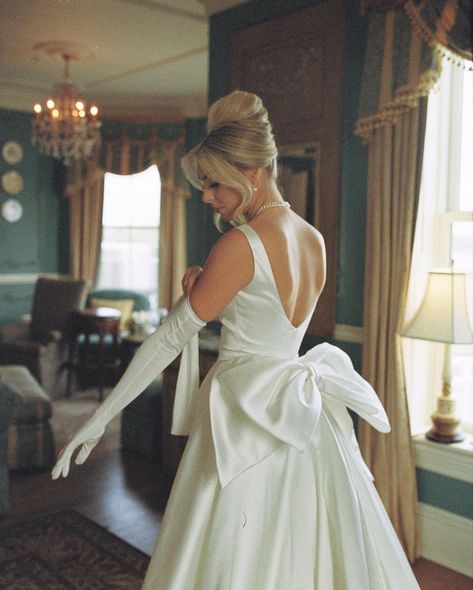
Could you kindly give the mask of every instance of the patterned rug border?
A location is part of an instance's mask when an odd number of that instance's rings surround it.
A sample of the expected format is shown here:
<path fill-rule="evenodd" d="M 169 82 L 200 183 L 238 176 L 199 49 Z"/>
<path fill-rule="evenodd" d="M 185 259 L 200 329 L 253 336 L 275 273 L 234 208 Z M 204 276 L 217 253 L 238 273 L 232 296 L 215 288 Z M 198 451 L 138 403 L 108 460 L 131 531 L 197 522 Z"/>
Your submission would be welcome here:
<path fill-rule="evenodd" d="M 145 553 L 75 509 L 64 508 L 27 514 L 7 526 L 0 526 L 0 587 L 10 588 L 15 579 L 26 588 L 32 582 L 44 580 L 49 576 L 52 582 L 48 582 L 48 587 L 60 589 L 89 589 L 111 590 L 116 588 L 133 589 L 140 587 L 150 558 Z M 28 563 L 33 564 L 25 574 L 24 580 L 19 580 L 26 569 L 20 565 Z M 46 543 L 48 548 L 45 552 L 41 543 Z M 59 535 L 54 536 L 56 527 Z"/>
<path fill-rule="evenodd" d="M 2 520 L 0 517 L 0 544 L 5 533 L 12 529 L 30 522 L 33 523 L 49 517 L 55 517 L 61 514 L 71 513 L 87 521 L 102 533 L 109 535 L 119 542 L 123 543 L 129 547 L 134 551 L 140 554 L 147 559 L 150 559 L 150 556 L 138 548 L 132 545 L 114 533 L 77 510 L 72 508 L 63 507 L 56 509 L 52 509 L 45 512 L 37 511 L 30 512 L 19 517 L 12 523 L 6 525 L 2 525 Z"/>

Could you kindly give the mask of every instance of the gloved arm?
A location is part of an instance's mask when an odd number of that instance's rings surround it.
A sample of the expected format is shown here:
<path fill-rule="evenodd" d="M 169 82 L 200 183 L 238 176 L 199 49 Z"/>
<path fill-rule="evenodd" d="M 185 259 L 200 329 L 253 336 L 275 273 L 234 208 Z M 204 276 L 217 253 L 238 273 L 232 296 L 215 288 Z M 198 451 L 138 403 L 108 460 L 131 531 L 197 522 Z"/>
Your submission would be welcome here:
<path fill-rule="evenodd" d="M 189 299 L 185 298 L 179 301 L 174 307 L 163 324 L 140 346 L 123 375 L 113 390 L 91 417 L 79 430 L 62 451 L 52 473 L 53 479 L 68 475 L 71 458 L 75 450 L 82 445 L 80 452 L 75 460 L 76 464 L 82 464 L 87 458 L 103 434 L 108 423 L 146 388 L 178 355 L 186 344 L 205 324 L 194 312 L 190 306 Z"/>

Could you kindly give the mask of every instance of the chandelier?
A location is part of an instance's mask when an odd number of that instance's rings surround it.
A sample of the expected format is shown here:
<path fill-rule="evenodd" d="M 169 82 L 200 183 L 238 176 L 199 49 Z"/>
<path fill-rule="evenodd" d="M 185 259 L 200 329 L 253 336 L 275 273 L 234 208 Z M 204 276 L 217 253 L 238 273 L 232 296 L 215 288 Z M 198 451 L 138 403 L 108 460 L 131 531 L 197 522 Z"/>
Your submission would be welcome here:
<path fill-rule="evenodd" d="M 32 125 L 32 142 L 42 153 L 63 161 L 68 167 L 73 161 L 88 157 L 93 153 L 94 149 L 100 142 L 100 131 L 101 123 L 98 119 L 98 108 L 94 105 L 88 107 L 85 100 L 79 94 L 77 89 L 71 82 L 69 71 L 69 65 L 73 55 L 65 53 L 62 57 L 65 63 L 64 72 L 64 81 L 56 86 L 52 94 L 47 100 L 44 107 L 39 103 L 34 105 L 35 118 Z"/>

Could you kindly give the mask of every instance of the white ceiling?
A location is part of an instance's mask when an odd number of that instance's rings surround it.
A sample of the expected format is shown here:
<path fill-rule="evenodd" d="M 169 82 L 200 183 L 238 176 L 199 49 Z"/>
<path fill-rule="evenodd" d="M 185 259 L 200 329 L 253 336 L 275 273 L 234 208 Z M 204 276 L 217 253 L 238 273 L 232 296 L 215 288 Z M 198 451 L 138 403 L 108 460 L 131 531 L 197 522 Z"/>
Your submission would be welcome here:
<path fill-rule="evenodd" d="M 34 49 L 38 44 L 55 41 L 68 43 L 80 59 L 71 63 L 71 77 L 87 101 L 97 103 L 102 117 L 130 116 L 157 117 L 164 120 L 200 116 L 206 113 L 208 78 L 208 15 L 246 1 L 239 0 L 0 0 L 0 108 L 31 111 L 34 103 L 45 100 L 55 84 L 63 80 L 63 63 L 59 56 L 52 56 Z"/>

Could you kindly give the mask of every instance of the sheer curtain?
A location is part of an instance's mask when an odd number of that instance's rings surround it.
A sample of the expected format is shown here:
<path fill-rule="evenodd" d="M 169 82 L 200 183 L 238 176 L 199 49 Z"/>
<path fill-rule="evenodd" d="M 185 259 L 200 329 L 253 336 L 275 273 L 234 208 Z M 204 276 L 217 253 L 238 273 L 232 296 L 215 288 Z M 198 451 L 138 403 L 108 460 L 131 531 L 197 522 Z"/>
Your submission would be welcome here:
<path fill-rule="evenodd" d="M 473 209 L 472 184 L 473 173 L 471 167 L 473 154 L 460 153 L 462 146 L 462 136 L 471 135 L 471 129 L 465 121 L 471 109 L 466 97 L 462 102 L 464 77 L 473 75 L 445 60 L 438 89 L 429 98 L 420 196 L 405 318 L 409 319 L 420 304 L 426 285 L 428 271 L 434 268 L 446 268 L 450 266 L 452 251 L 452 223 L 469 219 L 473 228 L 473 213 L 467 211 L 469 194 L 470 209 Z M 442 367 L 444 351 L 443 344 L 405 338 L 402 343 L 410 413 L 411 431 L 414 435 L 427 432 L 431 425 L 430 416 L 435 408 L 437 395 L 441 392 L 441 371 L 432 369 Z M 461 261 L 457 256 L 456 269 L 472 271 L 472 261 Z M 468 411 L 465 407 L 462 415 L 471 421 Z M 460 168 L 462 160 L 465 167 L 462 175 Z M 470 240 L 470 251 L 473 258 L 473 244 Z M 468 187 L 465 174 L 470 175 Z M 466 197 L 461 199 L 462 187 Z M 463 180 L 464 187 L 459 186 Z"/>

